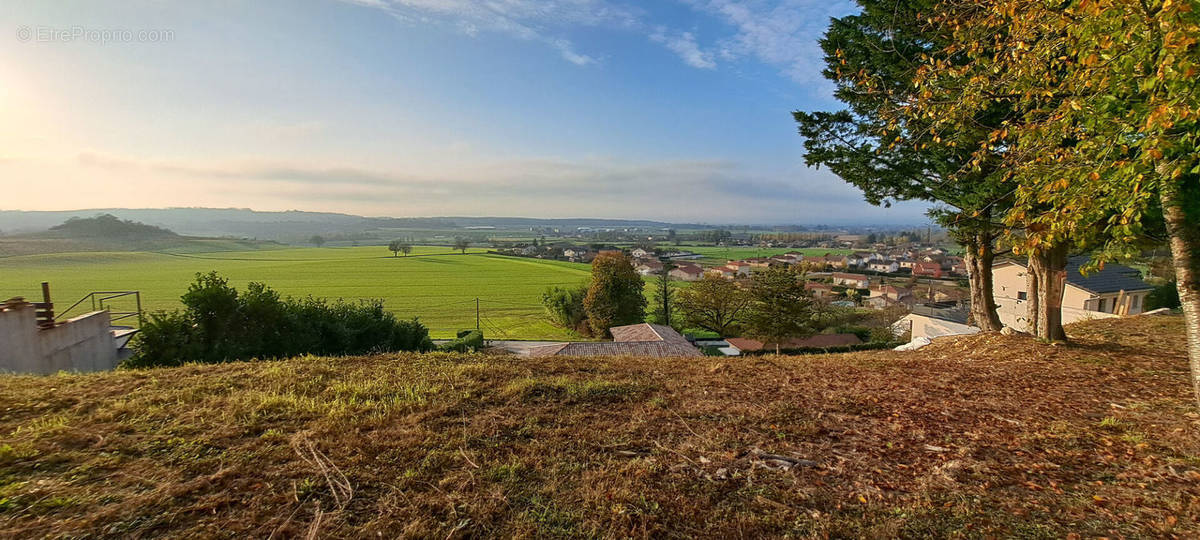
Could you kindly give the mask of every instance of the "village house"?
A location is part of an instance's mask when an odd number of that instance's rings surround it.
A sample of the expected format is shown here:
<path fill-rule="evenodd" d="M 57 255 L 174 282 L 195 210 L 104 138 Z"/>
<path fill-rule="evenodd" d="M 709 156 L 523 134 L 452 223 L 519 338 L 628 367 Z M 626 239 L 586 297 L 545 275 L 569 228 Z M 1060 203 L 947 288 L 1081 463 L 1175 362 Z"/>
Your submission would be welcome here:
<path fill-rule="evenodd" d="M 918 262 L 907 258 L 901 259 L 896 259 L 900 269 L 905 269 L 912 270 L 917 263 Z"/>
<path fill-rule="evenodd" d="M 672 278 L 684 281 L 698 281 L 705 271 L 698 265 L 687 263 L 681 263 L 669 271 L 668 275 Z"/>
<path fill-rule="evenodd" d="M 635 270 L 641 275 L 645 276 L 650 275 L 655 275 L 660 273 L 664 267 L 661 262 L 653 260 L 649 260 L 645 261 L 641 261 L 635 266 Z"/>
<path fill-rule="evenodd" d="M 907 296 L 912 296 L 912 290 L 905 288 L 882 284 L 869 287 L 869 297 L 885 297 L 894 300 L 898 300 L 902 297 Z"/>
<path fill-rule="evenodd" d="M 1095 270 L 1084 276 L 1079 269 L 1089 260 L 1084 256 L 1070 258 L 1066 268 L 1066 284 L 1062 299 L 1062 320 L 1064 324 L 1096 318 L 1105 318 L 1143 313 L 1146 295 L 1154 288 L 1141 280 L 1138 270 L 1117 264 L 1106 264 L 1103 269 Z M 1006 260 L 993 265 L 993 292 L 997 305 L 997 311 L 1002 323 L 1021 331 L 1029 331 L 1027 270 L 1024 261 Z"/>
<path fill-rule="evenodd" d="M 917 299 L 912 295 L 905 295 L 898 298 L 894 298 L 887 296 L 877 296 L 871 297 L 863 301 L 864 306 L 877 310 L 882 310 L 891 307 L 901 306 L 905 308 L 910 308 L 917 304 Z"/>
<path fill-rule="evenodd" d="M 706 274 L 722 278 L 731 280 L 737 277 L 736 271 L 727 266 L 712 267 L 705 271 Z"/>
<path fill-rule="evenodd" d="M 899 271 L 899 265 L 897 262 L 889 260 L 884 260 L 876 259 L 868 262 L 867 268 L 872 271 L 884 273 L 895 273 Z"/>
<path fill-rule="evenodd" d="M 791 252 L 771 257 L 771 260 L 780 264 L 789 265 L 797 264 L 803 261 L 803 254 Z"/>
<path fill-rule="evenodd" d="M 804 258 L 803 264 L 808 267 L 818 271 L 824 270 L 827 267 L 829 255 L 823 256 L 812 256 Z"/>
<path fill-rule="evenodd" d="M 640 259 L 641 258 L 645 258 L 653 255 L 653 252 L 640 247 L 633 249 L 630 253 L 632 257 Z"/>
<path fill-rule="evenodd" d="M 912 266 L 912 274 L 915 276 L 920 276 L 936 278 L 942 278 L 943 272 L 940 263 L 919 261 Z"/>
<path fill-rule="evenodd" d="M 832 275 L 833 284 L 835 285 L 858 289 L 865 289 L 869 288 L 870 282 L 870 277 L 859 274 L 835 272 Z"/>
<path fill-rule="evenodd" d="M 583 247 L 578 247 L 572 246 L 572 247 L 563 248 L 562 252 L 565 257 L 572 258 L 581 258 L 591 253 L 589 248 Z"/>
<path fill-rule="evenodd" d="M 818 298 L 835 296 L 832 285 L 814 281 L 806 281 L 804 285 L 805 290 L 809 292 L 814 297 Z"/>
<path fill-rule="evenodd" d="M 730 261 L 723 267 L 728 269 L 734 273 L 736 277 L 746 277 L 750 275 L 752 267 L 749 263 L 741 261 Z"/>
<path fill-rule="evenodd" d="M 968 275 L 968 270 L 964 260 L 955 256 L 954 258 L 947 258 L 947 262 L 949 263 L 949 271 L 953 274 L 964 276 Z"/>
<path fill-rule="evenodd" d="M 754 258 L 749 258 L 737 262 L 741 263 L 748 264 L 751 269 L 764 269 L 771 266 L 771 259 L 763 257 L 758 257 Z"/>

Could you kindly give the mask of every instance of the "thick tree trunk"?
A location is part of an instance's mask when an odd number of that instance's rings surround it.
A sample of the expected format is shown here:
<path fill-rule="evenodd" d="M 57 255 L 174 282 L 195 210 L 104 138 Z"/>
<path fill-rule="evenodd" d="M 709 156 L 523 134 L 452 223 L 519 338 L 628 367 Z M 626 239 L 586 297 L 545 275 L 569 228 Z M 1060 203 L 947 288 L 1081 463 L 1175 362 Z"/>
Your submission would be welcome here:
<path fill-rule="evenodd" d="M 995 258 L 992 235 L 989 231 L 972 235 L 966 246 L 964 261 L 968 267 L 971 304 L 971 317 L 975 326 L 979 327 L 983 332 L 1000 331 L 1003 327 L 997 313 L 997 307 L 994 299 L 992 266 Z"/>
<path fill-rule="evenodd" d="M 1159 193 L 1170 241 L 1177 286 L 1186 327 L 1188 350 L 1193 387 L 1198 406 L 1200 406 L 1200 177 L 1189 175 L 1177 180 L 1167 180 Z"/>
<path fill-rule="evenodd" d="M 1037 309 L 1034 325 L 1036 329 L 1035 336 L 1046 341 L 1065 341 L 1067 337 L 1062 326 L 1062 300 L 1065 289 L 1066 274 L 1065 270 L 1069 246 L 1062 244 L 1031 253 L 1028 269 L 1034 272 L 1038 290 Z"/>

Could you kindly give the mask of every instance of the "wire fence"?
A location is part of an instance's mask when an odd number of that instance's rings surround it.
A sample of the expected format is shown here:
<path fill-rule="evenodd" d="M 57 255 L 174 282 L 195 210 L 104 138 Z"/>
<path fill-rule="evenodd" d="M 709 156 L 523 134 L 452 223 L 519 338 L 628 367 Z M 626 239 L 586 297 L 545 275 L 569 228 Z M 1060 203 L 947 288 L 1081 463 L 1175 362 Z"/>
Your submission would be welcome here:
<path fill-rule="evenodd" d="M 425 324 L 434 335 L 446 335 L 469 329 L 480 329 L 488 339 L 523 339 L 519 332 L 511 328 L 512 318 L 533 319 L 541 317 L 541 307 L 525 302 L 510 300 L 478 298 L 442 303 L 441 306 L 455 312 L 454 320 L 463 322 L 459 324 L 445 325 L 446 314 L 438 317 L 440 324 L 433 325 Z"/>

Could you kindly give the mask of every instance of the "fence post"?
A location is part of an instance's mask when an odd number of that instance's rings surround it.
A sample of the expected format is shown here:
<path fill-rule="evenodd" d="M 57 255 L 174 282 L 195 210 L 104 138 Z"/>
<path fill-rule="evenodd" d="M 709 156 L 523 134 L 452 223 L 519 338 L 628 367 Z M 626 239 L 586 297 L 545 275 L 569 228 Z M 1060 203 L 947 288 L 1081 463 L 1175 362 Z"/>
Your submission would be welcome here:
<path fill-rule="evenodd" d="M 44 316 L 46 320 L 46 324 L 49 326 L 54 326 L 54 311 L 50 293 L 49 282 L 41 282 L 44 307 Z"/>

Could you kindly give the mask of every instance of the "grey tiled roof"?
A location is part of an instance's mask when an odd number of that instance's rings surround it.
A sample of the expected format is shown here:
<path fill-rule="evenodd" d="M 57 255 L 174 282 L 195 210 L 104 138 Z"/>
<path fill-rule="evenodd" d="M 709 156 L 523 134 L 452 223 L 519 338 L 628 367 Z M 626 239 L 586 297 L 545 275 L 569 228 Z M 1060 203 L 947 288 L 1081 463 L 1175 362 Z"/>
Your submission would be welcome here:
<path fill-rule="evenodd" d="M 551 345 L 530 349 L 529 357 L 556 356 L 636 356 L 659 357 L 695 357 L 702 356 L 699 350 L 692 346 L 665 342 L 574 342 L 565 344 Z"/>
<path fill-rule="evenodd" d="M 1119 264 L 1107 263 L 1102 270 L 1094 270 L 1086 275 L 1081 274 L 1080 269 L 1090 259 L 1084 256 L 1070 258 L 1067 265 L 1067 279 L 1069 283 L 1083 289 L 1096 294 L 1112 293 L 1122 291 L 1148 290 L 1154 288 L 1140 279 L 1140 273 L 1135 269 Z"/>
<path fill-rule="evenodd" d="M 699 350 L 672 328 L 660 325 L 642 323 L 633 325 L 614 327 L 609 329 L 615 340 L 611 342 L 577 342 L 549 345 L 532 348 L 528 354 L 533 357 L 556 356 L 640 356 L 667 357 L 702 356 Z"/>

